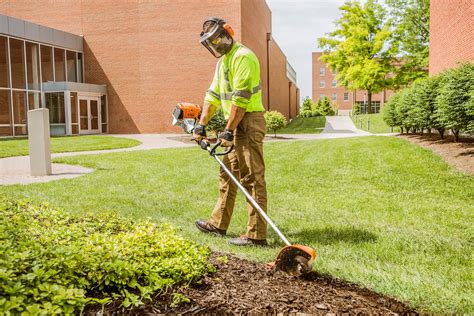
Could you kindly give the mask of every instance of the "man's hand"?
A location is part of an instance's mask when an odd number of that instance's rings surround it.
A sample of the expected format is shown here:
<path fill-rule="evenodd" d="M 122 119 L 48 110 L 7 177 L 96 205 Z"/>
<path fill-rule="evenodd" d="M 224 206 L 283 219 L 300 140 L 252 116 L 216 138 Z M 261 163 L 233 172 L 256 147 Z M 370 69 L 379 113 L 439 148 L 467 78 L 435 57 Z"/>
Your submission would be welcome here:
<path fill-rule="evenodd" d="M 220 141 L 222 147 L 229 147 L 233 146 L 233 141 L 234 137 L 233 135 L 233 131 L 229 129 L 225 129 L 225 131 L 218 134 L 218 141 Z"/>
<path fill-rule="evenodd" d="M 202 139 L 206 137 L 206 134 L 205 125 L 198 124 L 194 127 L 193 132 L 193 139 L 200 143 Z"/>

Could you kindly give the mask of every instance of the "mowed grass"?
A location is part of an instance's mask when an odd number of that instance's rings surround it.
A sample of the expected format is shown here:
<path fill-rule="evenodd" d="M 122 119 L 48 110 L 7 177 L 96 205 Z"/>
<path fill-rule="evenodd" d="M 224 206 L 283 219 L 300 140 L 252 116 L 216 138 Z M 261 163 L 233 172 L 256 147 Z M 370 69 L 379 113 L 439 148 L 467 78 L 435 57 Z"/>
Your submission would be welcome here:
<path fill-rule="evenodd" d="M 310 134 L 312 133 L 317 134 L 322 132 L 325 126 L 326 119 L 323 115 L 318 117 L 314 117 L 306 118 L 298 117 L 293 119 L 286 127 L 282 129 L 277 131 L 277 134 Z M 272 131 L 269 131 L 268 135 L 272 134 Z"/>
<path fill-rule="evenodd" d="M 387 125 L 383 119 L 383 113 L 376 113 L 374 114 L 364 114 L 351 117 L 356 127 L 365 131 L 368 131 L 375 134 L 382 133 L 392 133 L 391 127 Z M 401 131 L 398 127 L 394 127 L 392 132 L 397 133 Z M 369 128 L 367 128 L 367 120 L 371 121 L 369 122 Z M 361 125 L 361 120 L 362 122 L 362 128 Z"/>
<path fill-rule="evenodd" d="M 405 301 L 419 310 L 437 313 L 474 313 L 473 292 L 474 179 L 456 171 L 431 152 L 400 139 L 381 137 L 273 143 L 265 144 L 269 206 L 269 214 L 292 242 L 308 245 L 316 249 L 318 256 L 315 269 Z M 217 183 L 218 165 L 209 155 L 198 148 L 189 148 L 68 157 L 54 160 L 66 163 L 77 164 L 96 169 L 93 173 L 74 179 L 24 186 L 20 185 L 0 187 L 0 194 L 17 199 L 26 198 L 38 203 L 44 201 L 73 213 L 112 211 L 135 218 L 149 217 L 158 222 L 169 222 L 180 229 L 183 236 L 220 251 L 231 252 L 250 259 L 264 262 L 274 260 L 282 244 L 274 233 L 270 233 L 270 248 L 240 248 L 227 245 L 227 239 L 214 237 L 198 232 L 194 226 L 195 219 L 208 217 L 217 197 Z M 232 237 L 245 232 L 247 216 L 241 193 L 228 232 Z"/>
<path fill-rule="evenodd" d="M 64 152 L 75 152 L 97 150 L 101 150 L 133 147 L 142 143 L 138 140 L 100 135 L 92 135 L 88 136 L 71 136 L 51 137 L 51 152 L 55 153 Z M 17 138 L 0 139 L 0 158 L 8 157 L 29 155 L 28 138 L 23 138 L 19 139 Z"/>

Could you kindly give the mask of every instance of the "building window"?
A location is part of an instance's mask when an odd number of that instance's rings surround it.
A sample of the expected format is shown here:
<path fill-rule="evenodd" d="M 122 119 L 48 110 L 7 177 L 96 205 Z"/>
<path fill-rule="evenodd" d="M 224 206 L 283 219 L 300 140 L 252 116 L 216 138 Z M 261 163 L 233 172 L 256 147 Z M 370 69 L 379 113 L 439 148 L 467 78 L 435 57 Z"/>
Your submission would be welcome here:
<path fill-rule="evenodd" d="M 27 42 L 26 43 L 26 56 L 27 68 L 28 90 L 40 90 L 40 78 L 39 55 L 39 45 Z"/>
<path fill-rule="evenodd" d="M 319 96 L 319 100 L 323 100 L 325 97 L 325 95 L 324 94 L 320 94 Z"/>
<path fill-rule="evenodd" d="M 46 106 L 49 110 L 50 118 L 50 129 L 51 135 L 64 135 L 66 132 L 65 117 L 64 96 L 64 92 L 58 93 L 45 93 L 45 98 Z"/>
<path fill-rule="evenodd" d="M 325 86 L 325 81 L 324 80 L 320 80 L 319 85 L 320 88 L 324 88 Z"/>
<path fill-rule="evenodd" d="M 11 116 L 10 107 L 10 91 L 8 90 L 0 90 L 0 136 L 12 136 Z"/>
<path fill-rule="evenodd" d="M 26 129 L 27 119 L 27 109 L 25 92 L 21 91 L 13 91 L 13 117 L 14 129 L 15 135 L 26 135 L 27 133 Z"/>
<path fill-rule="evenodd" d="M 349 93 L 348 92 L 344 92 L 344 101 L 349 101 Z"/>
<path fill-rule="evenodd" d="M 52 47 L 41 45 L 41 59 L 42 81 L 45 82 L 53 82 L 54 80 L 53 72 Z"/>
<path fill-rule="evenodd" d="M 337 95 L 338 94 L 334 93 L 332 95 L 332 100 L 335 101 L 337 100 Z"/>
<path fill-rule="evenodd" d="M 102 132 L 105 133 L 107 132 L 107 104 L 106 95 L 102 95 L 101 98 L 101 118 L 102 128 Z"/>
<path fill-rule="evenodd" d="M 66 80 L 65 75 L 65 52 L 63 49 L 55 48 L 54 50 L 55 70 L 55 81 L 57 82 L 61 82 Z"/>
<path fill-rule="evenodd" d="M 0 36 L 0 87 L 9 87 L 8 82 L 9 82 L 8 67 L 9 64 L 7 60 L 8 52 L 7 38 L 2 36 Z"/>
<path fill-rule="evenodd" d="M 77 82 L 77 75 L 76 52 L 71 51 L 67 51 L 66 54 L 67 75 L 67 81 L 72 82 Z"/>
<path fill-rule="evenodd" d="M 11 67 L 12 83 L 12 87 L 18 89 L 25 89 L 26 85 L 25 71 L 24 50 L 24 42 L 16 39 L 10 38 L 10 53 Z"/>
<path fill-rule="evenodd" d="M 319 70 L 319 72 L 320 76 L 324 76 L 325 74 L 325 68 L 324 67 L 320 67 Z"/>
<path fill-rule="evenodd" d="M 372 101 L 372 113 L 379 113 L 380 111 L 380 101 Z M 359 105 L 362 113 L 363 114 L 367 113 L 367 102 L 361 101 L 356 101 L 355 103 Z"/>
<path fill-rule="evenodd" d="M 41 104 L 41 94 L 38 92 L 28 92 L 28 100 L 29 110 L 38 109 L 42 107 Z"/>
<path fill-rule="evenodd" d="M 335 80 L 332 80 L 332 87 L 336 87 L 337 83 L 337 80 L 333 79 Z"/>
<path fill-rule="evenodd" d="M 84 82 L 83 77 L 83 57 L 82 53 L 77 53 L 77 76 L 78 82 L 82 83 Z"/>

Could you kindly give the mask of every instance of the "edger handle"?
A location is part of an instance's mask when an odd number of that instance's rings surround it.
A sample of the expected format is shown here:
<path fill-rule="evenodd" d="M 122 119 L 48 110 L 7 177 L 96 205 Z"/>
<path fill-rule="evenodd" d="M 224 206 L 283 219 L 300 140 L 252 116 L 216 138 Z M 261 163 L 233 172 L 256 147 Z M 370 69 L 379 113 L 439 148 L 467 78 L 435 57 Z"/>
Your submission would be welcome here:
<path fill-rule="evenodd" d="M 203 139 L 200 143 L 201 148 L 208 151 L 209 152 L 211 156 L 222 156 L 226 155 L 232 151 L 233 150 L 233 146 L 229 147 L 228 148 L 226 151 L 219 153 L 216 152 L 216 149 L 221 145 L 221 141 L 219 139 L 214 146 L 211 146 L 211 145 L 208 141 Z"/>

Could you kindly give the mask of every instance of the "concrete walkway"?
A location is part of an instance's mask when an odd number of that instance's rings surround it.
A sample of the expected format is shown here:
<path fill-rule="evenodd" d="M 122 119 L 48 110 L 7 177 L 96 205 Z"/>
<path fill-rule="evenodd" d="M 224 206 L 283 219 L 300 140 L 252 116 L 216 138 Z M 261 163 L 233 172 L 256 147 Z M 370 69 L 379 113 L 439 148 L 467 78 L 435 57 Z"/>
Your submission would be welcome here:
<path fill-rule="evenodd" d="M 53 174 L 49 176 L 37 177 L 33 177 L 29 175 L 29 156 L 0 158 L 0 185 L 22 184 L 26 184 L 42 182 L 47 182 L 60 179 L 67 179 L 77 177 L 91 172 L 94 170 L 78 166 L 59 164 L 53 164 L 52 168 Z M 128 138 L 139 140 L 142 144 L 136 147 L 105 150 L 74 152 L 52 154 L 52 158 L 80 155 L 99 154 L 119 152 L 125 152 L 141 150 L 190 147 L 194 147 L 197 145 L 190 141 L 190 135 L 176 134 L 128 134 L 124 135 L 112 135 L 112 136 Z M 348 116 L 335 116 L 333 117 L 327 117 L 325 129 L 321 134 L 278 134 L 278 138 L 267 137 L 265 141 L 291 141 L 356 137 L 373 135 L 357 129 Z"/>

